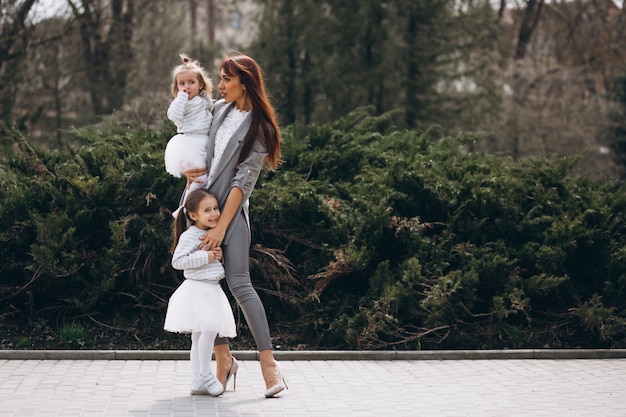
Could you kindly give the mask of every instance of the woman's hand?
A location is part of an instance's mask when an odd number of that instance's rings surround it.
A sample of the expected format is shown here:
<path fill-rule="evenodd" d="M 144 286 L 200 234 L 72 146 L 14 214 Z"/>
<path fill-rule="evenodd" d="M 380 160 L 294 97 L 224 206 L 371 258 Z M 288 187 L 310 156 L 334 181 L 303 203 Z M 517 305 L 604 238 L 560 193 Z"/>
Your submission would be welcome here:
<path fill-rule="evenodd" d="M 219 250 L 219 256 L 221 259 L 221 250 L 220 246 L 224 238 L 225 234 L 225 230 L 223 230 L 217 226 L 216 228 L 210 229 L 200 238 L 201 242 L 198 247 L 201 250 L 211 250 L 215 251 Z"/>
<path fill-rule="evenodd" d="M 237 187 L 232 187 L 227 197 L 216 226 L 212 229 L 209 230 L 200 238 L 201 242 L 198 247 L 198 249 L 210 250 L 221 247 L 227 229 L 241 203 L 243 196 L 241 189 Z"/>
<path fill-rule="evenodd" d="M 207 174 L 207 170 L 204 168 L 194 168 L 196 169 L 192 169 L 184 171 L 183 174 L 187 179 L 187 189 L 189 188 L 192 182 L 201 182 L 203 181 L 197 179 L 197 177 Z"/>

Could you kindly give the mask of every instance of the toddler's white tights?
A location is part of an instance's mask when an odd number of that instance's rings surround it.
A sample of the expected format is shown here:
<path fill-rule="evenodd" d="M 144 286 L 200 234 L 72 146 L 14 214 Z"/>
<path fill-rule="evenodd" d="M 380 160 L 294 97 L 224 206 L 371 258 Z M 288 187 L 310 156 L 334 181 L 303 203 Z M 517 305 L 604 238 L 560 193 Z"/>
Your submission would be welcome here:
<path fill-rule="evenodd" d="M 211 367 L 211 363 L 215 339 L 217 335 L 217 331 L 198 331 L 191 334 L 191 343 L 190 360 L 193 378 L 194 381 L 201 381 L 204 376 L 212 374 Z"/>

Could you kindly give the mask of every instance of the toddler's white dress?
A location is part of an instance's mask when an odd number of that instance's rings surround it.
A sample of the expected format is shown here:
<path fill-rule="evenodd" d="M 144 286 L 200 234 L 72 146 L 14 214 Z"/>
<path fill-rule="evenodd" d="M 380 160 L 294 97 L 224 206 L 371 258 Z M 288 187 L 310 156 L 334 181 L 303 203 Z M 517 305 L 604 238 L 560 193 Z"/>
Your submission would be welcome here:
<path fill-rule="evenodd" d="M 205 168 L 207 164 L 207 148 L 209 137 L 208 135 L 212 120 L 212 102 L 205 90 L 190 100 L 185 92 L 180 91 L 169 107 L 167 113 L 168 118 L 177 126 L 177 134 L 168 141 L 164 156 L 165 168 L 168 173 L 175 177 L 181 177 L 184 171 L 194 168 Z"/>
<path fill-rule="evenodd" d="M 176 269 L 183 269 L 185 278 L 183 282 L 175 291 L 169 301 L 164 326 L 164 330 L 171 332 L 190 333 L 197 331 L 216 331 L 220 337 L 236 337 L 236 331 L 235 322 L 230 304 L 220 285 L 220 280 L 225 276 L 222 264 L 218 261 L 208 262 L 208 256 L 206 251 L 197 249 L 199 238 L 207 232 L 192 225 L 181 235 L 172 259 L 172 266 Z"/>

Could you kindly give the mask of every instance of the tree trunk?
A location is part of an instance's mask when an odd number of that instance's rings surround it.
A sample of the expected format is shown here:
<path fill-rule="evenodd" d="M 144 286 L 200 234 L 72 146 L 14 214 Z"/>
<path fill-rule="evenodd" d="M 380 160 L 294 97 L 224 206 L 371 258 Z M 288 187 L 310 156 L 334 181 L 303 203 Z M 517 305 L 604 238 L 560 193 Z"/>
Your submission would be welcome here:
<path fill-rule="evenodd" d="M 107 40 L 107 52 L 109 60 L 106 64 L 109 69 L 109 77 L 114 88 L 107 90 L 108 94 L 106 95 L 108 108 L 107 112 L 111 112 L 122 107 L 125 104 L 127 81 L 132 65 L 133 54 L 132 47 L 134 8 L 134 0 L 111 0 L 113 20 L 108 33 Z"/>
<path fill-rule="evenodd" d="M 215 39 L 216 11 L 215 0 L 207 0 L 207 12 L 208 34 L 208 40 L 209 46 L 215 45 Z"/>
<path fill-rule="evenodd" d="M 524 58 L 527 52 L 527 48 L 533 32 L 536 27 L 539 20 L 544 0 L 526 0 L 526 8 L 520 27 L 515 53 L 515 59 L 518 60 Z"/>
<path fill-rule="evenodd" d="M 93 110 L 96 115 L 110 114 L 124 104 L 127 78 L 131 66 L 132 52 L 133 19 L 134 11 L 134 0 L 111 0 L 109 4 L 111 8 L 111 22 L 104 19 L 105 14 L 103 9 L 98 9 L 100 3 L 94 0 L 81 0 L 81 9 L 71 0 L 67 0 L 78 23 L 90 94 Z"/>
<path fill-rule="evenodd" d="M 196 37 L 198 32 L 197 17 L 197 0 L 189 0 L 189 5 L 190 27 L 190 31 L 192 35 L 193 37 L 194 35 L 194 45 L 197 41 L 195 37 Z"/>
<path fill-rule="evenodd" d="M 30 31 L 26 24 L 26 19 L 36 0 L 25 0 L 15 11 L 13 15 L 3 14 L 0 29 L 0 120 L 10 123 L 13 116 L 13 110 L 15 103 L 15 96 L 21 80 L 30 38 Z"/>

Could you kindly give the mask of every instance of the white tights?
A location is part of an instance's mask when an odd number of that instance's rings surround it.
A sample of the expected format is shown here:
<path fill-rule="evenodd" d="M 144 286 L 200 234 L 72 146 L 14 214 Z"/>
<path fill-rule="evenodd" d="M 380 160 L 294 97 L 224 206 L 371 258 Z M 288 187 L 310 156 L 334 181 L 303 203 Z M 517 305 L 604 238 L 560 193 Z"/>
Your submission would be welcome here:
<path fill-rule="evenodd" d="M 191 333 L 191 343 L 190 360 L 193 378 L 194 381 L 201 381 L 204 376 L 211 375 L 211 363 L 214 344 L 217 333 L 216 331 L 199 331 Z"/>

